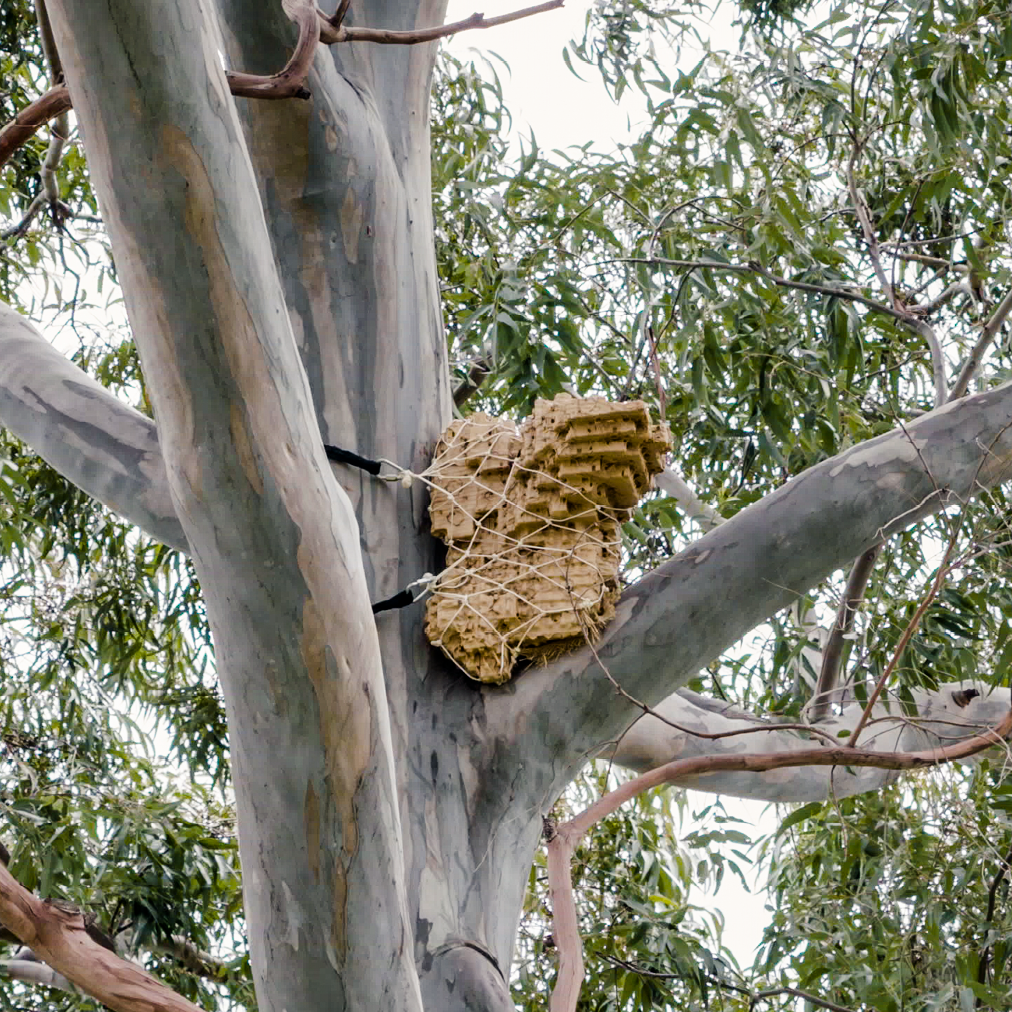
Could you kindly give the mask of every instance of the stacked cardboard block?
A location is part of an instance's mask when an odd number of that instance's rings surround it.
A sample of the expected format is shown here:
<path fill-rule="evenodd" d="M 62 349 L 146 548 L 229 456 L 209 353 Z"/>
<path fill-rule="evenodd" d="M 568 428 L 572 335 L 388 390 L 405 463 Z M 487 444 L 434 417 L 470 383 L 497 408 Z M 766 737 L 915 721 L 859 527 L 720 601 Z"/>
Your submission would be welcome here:
<path fill-rule="evenodd" d="M 426 610 L 427 637 L 472 678 L 497 684 L 508 680 L 519 658 L 551 658 L 595 638 L 612 617 L 619 592 L 620 526 L 660 470 L 671 440 L 666 425 L 653 425 L 643 402 L 611 403 L 603 399 L 560 395 L 553 401 L 539 400 L 519 431 L 512 422 L 479 414 L 452 423 L 439 442 L 430 470 L 432 532 L 448 544 L 447 565 L 435 585 Z"/>

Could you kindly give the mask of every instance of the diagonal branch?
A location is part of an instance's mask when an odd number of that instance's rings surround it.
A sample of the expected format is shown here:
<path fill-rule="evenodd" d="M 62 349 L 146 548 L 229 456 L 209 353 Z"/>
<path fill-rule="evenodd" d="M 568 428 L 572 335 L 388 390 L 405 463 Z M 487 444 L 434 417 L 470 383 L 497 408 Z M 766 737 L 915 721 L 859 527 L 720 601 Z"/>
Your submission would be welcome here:
<path fill-rule="evenodd" d="M 856 561 L 851 570 L 835 620 L 823 653 L 823 659 L 809 712 L 810 721 L 815 724 L 827 714 L 832 701 L 832 694 L 837 685 L 842 657 L 844 641 L 852 629 L 856 615 L 882 546 L 876 545 L 864 552 Z"/>
<path fill-rule="evenodd" d="M 163 543 L 186 551 L 187 543 L 170 497 L 166 473 L 155 424 L 148 418 L 124 404 L 50 345 L 30 322 L 8 306 L 0 302 L 0 421 L 74 484 Z"/>
<path fill-rule="evenodd" d="M 855 213 L 860 223 L 876 277 L 888 302 L 895 307 L 896 303 L 894 288 L 886 276 L 881 261 L 879 246 L 867 203 L 857 187 L 854 170 L 859 151 L 856 143 L 850 158 L 846 172 L 848 188 Z"/>
<path fill-rule="evenodd" d="M 1012 289 L 1010 289 L 982 329 L 979 337 L 965 362 L 949 396 L 951 400 L 964 396 L 985 352 L 996 336 L 1012 310 Z"/>
<path fill-rule="evenodd" d="M 16 151 L 28 141 L 44 125 L 72 108 L 69 90 L 65 85 L 60 84 L 52 88 L 22 110 L 0 132 L 0 166 L 4 165 Z"/>
<path fill-rule="evenodd" d="M 927 413 L 901 429 L 865 442 L 811 468 L 717 527 L 624 592 L 615 617 L 595 647 L 614 679 L 633 697 L 653 707 L 746 633 L 833 572 L 894 533 L 951 504 L 963 502 L 1012 475 L 1012 383 Z M 617 739 L 639 712 L 617 693 L 590 650 L 585 648 L 540 668 L 529 670 L 503 696 L 487 699 L 488 718 L 508 736 L 521 713 L 527 722 L 551 721 L 553 732 L 534 748 L 555 770 L 551 790 L 561 789 L 584 756 Z"/>
<path fill-rule="evenodd" d="M 117 1012 L 200 1012 L 199 1008 L 136 965 L 120 957 L 93 940 L 87 932 L 84 918 L 80 912 L 70 912 L 53 903 L 41 900 L 20 884 L 4 864 L 0 863 L 0 921 L 42 960 L 84 991 Z"/>
<path fill-rule="evenodd" d="M 479 390 L 484 380 L 489 374 L 491 370 L 490 355 L 484 351 L 470 361 L 466 377 L 454 388 L 452 396 L 455 407 L 459 409 Z"/>
<path fill-rule="evenodd" d="M 695 520 L 707 531 L 723 523 L 724 519 L 717 510 L 703 502 L 692 488 L 670 465 L 653 479 L 655 487 L 676 500 L 679 506 L 689 519 Z"/>
<path fill-rule="evenodd" d="M 0 233 L 0 238 L 7 239 L 23 235 L 28 229 L 33 219 L 42 207 L 48 204 L 55 224 L 59 227 L 66 218 L 74 216 L 72 209 L 61 200 L 57 172 L 64 148 L 69 138 L 69 118 L 65 111 L 54 119 L 50 134 L 50 139 L 46 155 L 40 170 L 41 189 L 17 224 Z M 56 87 L 64 82 L 62 67 L 53 36 L 45 0 L 36 0 L 36 16 L 42 45 L 52 84 Z"/>
<path fill-rule="evenodd" d="M 909 323 L 909 314 L 847 288 L 797 281 L 777 275 L 755 262 L 744 264 L 736 264 L 705 260 L 684 260 L 656 257 L 652 258 L 618 258 L 614 260 L 597 261 L 600 263 L 651 263 L 691 269 L 707 269 L 737 273 L 749 273 L 758 275 L 781 287 L 822 295 L 840 298 L 861 304 L 877 312 L 890 316 L 903 323 Z"/>

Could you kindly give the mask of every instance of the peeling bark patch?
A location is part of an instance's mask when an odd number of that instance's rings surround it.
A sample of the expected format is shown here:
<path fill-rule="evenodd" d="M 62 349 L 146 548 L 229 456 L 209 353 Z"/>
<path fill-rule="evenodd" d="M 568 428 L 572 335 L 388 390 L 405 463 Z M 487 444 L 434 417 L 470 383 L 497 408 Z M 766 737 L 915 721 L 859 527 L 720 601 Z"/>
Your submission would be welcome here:
<path fill-rule="evenodd" d="M 698 565 L 704 562 L 712 553 L 713 549 L 706 549 L 698 554 L 693 560 L 694 565 Z"/>
<path fill-rule="evenodd" d="M 908 464 L 918 459 L 923 441 L 908 435 L 907 439 L 898 442 L 892 433 L 857 447 L 849 453 L 829 472 L 831 478 L 835 478 L 847 468 L 866 466 L 871 468 L 880 467 L 889 463 Z"/>
<path fill-rule="evenodd" d="M 292 102 L 250 102 L 249 122 L 251 133 L 249 149 L 258 180 L 273 190 L 272 196 L 287 209 L 303 198 L 309 166 L 307 135 L 310 128 L 310 103 L 298 103 L 299 109 Z"/>
<path fill-rule="evenodd" d="M 358 247 L 363 218 L 362 208 L 350 185 L 346 191 L 341 210 L 341 224 L 345 255 L 350 263 L 357 263 L 359 258 L 359 251 Z"/>
<path fill-rule="evenodd" d="M 305 832 L 309 865 L 314 879 L 318 884 L 320 877 L 320 823 L 319 802 L 311 780 L 307 786 L 304 808 Z"/>
<path fill-rule="evenodd" d="M 326 639 L 326 631 L 313 599 L 307 599 L 303 612 L 302 656 L 314 688 L 320 715 L 321 737 L 324 743 L 327 786 L 331 801 L 340 820 L 341 852 L 333 855 L 333 908 L 332 941 L 339 958 L 343 960 L 347 947 L 347 870 L 358 848 L 358 827 L 354 805 L 354 798 L 369 761 L 368 736 L 353 726 L 356 714 L 338 711 L 337 702 L 341 694 L 336 691 L 337 665 Z"/>
<path fill-rule="evenodd" d="M 263 481 L 258 469 L 250 441 L 242 407 L 234 401 L 230 407 L 230 429 L 234 446 L 244 473 L 257 495 L 263 495 Z"/>

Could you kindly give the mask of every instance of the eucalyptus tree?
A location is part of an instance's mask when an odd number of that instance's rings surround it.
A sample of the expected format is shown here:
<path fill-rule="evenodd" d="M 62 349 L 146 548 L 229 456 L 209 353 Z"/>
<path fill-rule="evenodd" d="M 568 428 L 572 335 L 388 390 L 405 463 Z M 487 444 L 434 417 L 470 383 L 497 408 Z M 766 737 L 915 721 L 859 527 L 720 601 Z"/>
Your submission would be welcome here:
<path fill-rule="evenodd" d="M 238 880 L 226 812 L 206 792 L 225 782 L 234 794 L 248 959 L 261 1008 L 506 1009 L 517 920 L 547 814 L 593 755 L 640 770 L 679 755 L 807 748 L 807 732 L 768 726 L 682 686 L 797 715 L 815 689 L 816 731 L 856 730 L 875 675 L 886 671 L 922 723 L 892 717 L 873 734 L 880 751 L 916 748 L 987 729 L 1008 707 L 984 682 L 1003 683 L 1008 654 L 1003 483 L 1010 463 L 1012 402 L 1001 335 L 1008 312 L 1009 15 L 996 5 L 835 7 L 820 26 L 787 23 L 677 73 L 654 42 L 685 43 L 688 23 L 665 5 L 597 3 L 571 56 L 599 66 L 615 94 L 637 87 L 651 119 L 643 138 L 608 155 L 588 148 L 545 157 L 531 141 L 516 165 L 506 151 L 495 79 L 444 61 L 429 103 L 444 3 L 362 0 L 324 16 L 312 4 L 46 2 L 36 36 L 19 4 L 5 20 L 13 109 L 0 152 L 18 151 L 3 177 L 13 245 L 4 265 L 7 297 L 33 309 L 19 281 L 47 269 L 45 296 L 75 315 L 99 282 L 121 284 L 133 343 L 86 346 L 75 365 L 14 308 L 0 308 L 0 420 L 49 466 L 12 442 L 5 474 L 8 629 L 43 630 L 38 654 L 11 631 L 4 652 L 6 761 L 23 774 L 5 794 L 12 857 L 0 874 L 0 921 L 27 947 L 15 962 L 41 961 L 112 1008 L 191 1006 L 109 952 L 128 939 L 180 990 L 210 1001 L 199 974 L 241 1002 L 246 944 L 226 931 L 238 922 Z M 561 389 L 645 397 L 673 426 L 677 467 L 628 526 L 629 580 L 617 617 L 598 643 L 492 688 L 471 682 L 426 643 L 418 607 L 374 615 L 371 606 L 440 568 L 423 492 L 327 461 L 325 444 L 421 472 L 456 403 L 521 412 Z M 702 776 L 705 786 L 727 793 L 805 802 L 883 788 L 891 774 L 848 767 Z M 171 771 L 138 752 L 129 719 L 148 708 L 196 775 L 196 786 L 168 788 Z M 824 609 L 838 588 L 820 583 L 857 560 L 838 620 L 814 652 L 808 601 Z M 112 262 L 73 242 L 100 210 Z M 24 888 L 69 894 L 103 923 L 37 902 Z M 776 638 L 753 659 L 727 649 L 768 620 Z M 81 142 L 63 151 L 64 116 L 72 106 Z M 930 584 L 931 551 L 941 542 L 946 583 Z M 49 142 L 27 139 L 47 116 L 55 123 Z M 966 1000 L 947 977 L 938 1000 Z M 911 644 L 900 665 L 893 648 L 905 629 Z"/>

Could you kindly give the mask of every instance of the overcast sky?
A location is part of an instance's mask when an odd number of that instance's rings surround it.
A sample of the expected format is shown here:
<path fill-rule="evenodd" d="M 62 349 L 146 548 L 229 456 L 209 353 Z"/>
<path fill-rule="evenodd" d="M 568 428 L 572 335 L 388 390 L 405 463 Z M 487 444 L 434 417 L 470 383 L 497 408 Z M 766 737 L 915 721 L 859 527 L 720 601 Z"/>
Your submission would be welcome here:
<path fill-rule="evenodd" d="M 562 52 L 569 40 L 582 38 L 589 0 L 568 0 L 565 7 L 490 29 L 460 33 L 449 42 L 451 50 L 462 59 L 468 49 L 490 50 L 503 57 L 511 70 L 502 73 L 506 103 L 514 118 L 514 124 L 524 135 L 533 127 L 539 146 L 551 148 L 563 147 L 592 140 L 602 142 L 627 137 L 627 114 L 635 110 L 633 102 L 624 103 L 621 108 L 613 103 L 600 81 L 595 68 L 573 61 L 574 67 L 585 80 L 581 82 L 563 63 Z M 446 21 L 456 21 L 470 16 L 477 8 L 490 18 L 524 6 L 527 0 L 450 0 Z"/>

